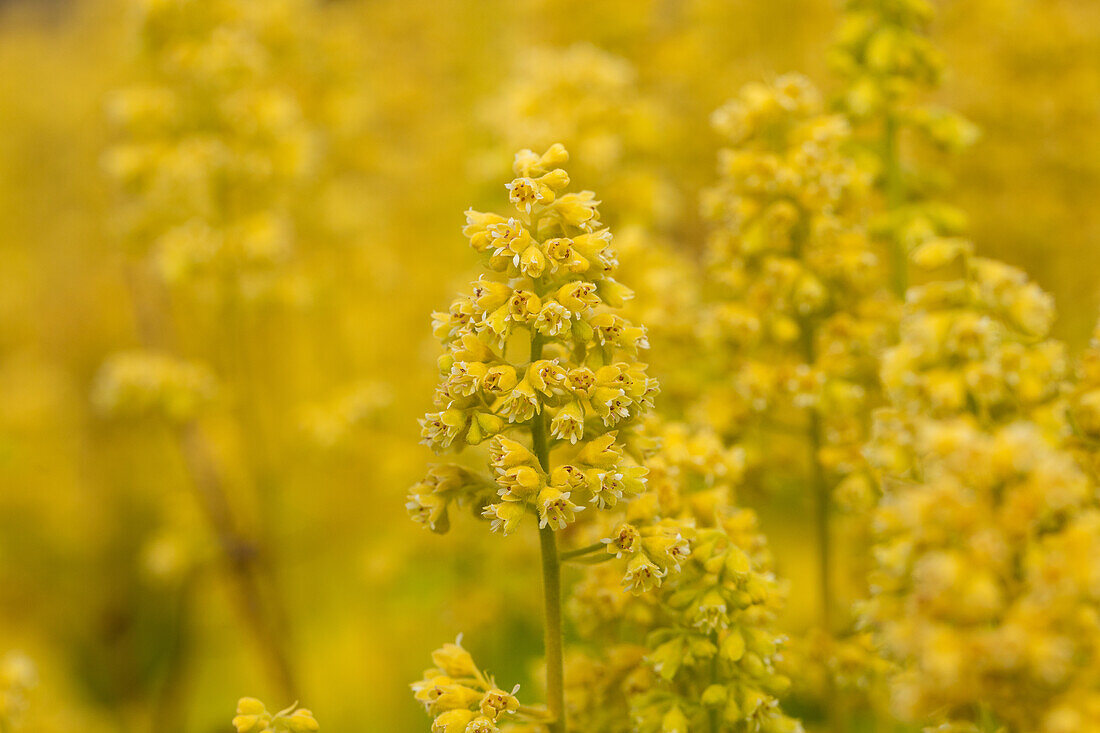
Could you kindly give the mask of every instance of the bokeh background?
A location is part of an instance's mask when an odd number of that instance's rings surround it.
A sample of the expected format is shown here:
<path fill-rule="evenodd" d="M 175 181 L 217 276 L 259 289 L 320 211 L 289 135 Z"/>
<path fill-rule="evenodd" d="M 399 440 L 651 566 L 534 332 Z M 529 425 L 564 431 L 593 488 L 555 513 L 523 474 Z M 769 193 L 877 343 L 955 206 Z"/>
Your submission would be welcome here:
<path fill-rule="evenodd" d="M 416 731 L 429 724 L 407 692 L 434 647 L 465 630 L 478 659 L 502 678 L 530 683 L 540 647 L 538 595 L 525 541 L 457 530 L 442 538 L 423 531 L 407 519 L 403 496 L 428 459 L 415 419 L 428 407 L 436 368 L 429 314 L 472 277 L 474 263 L 460 233 L 465 207 L 493 207 L 514 149 L 562 141 L 573 151 L 576 183 L 601 193 L 608 222 L 626 235 L 624 266 L 646 267 L 646 245 L 629 246 L 633 226 L 680 258 L 692 259 L 702 244 L 697 192 L 713 180 L 717 142 L 708 115 L 747 81 L 799 69 L 827 90 L 836 86 L 825 61 L 839 11 L 836 0 L 467 0 L 258 0 L 242 26 L 266 54 L 262 83 L 295 103 L 294 122 L 313 144 L 314 161 L 282 189 L 256 193 L 294 224 L 293 246 L 250 271 L 164 278 L 148 231 L 132 225 L 133 195 L 111 178 L 119 146 L 142 132 L 118 123 L 118 92 L 157 81 L 157 55 L 180 40 L 149 25 L 165 8 L 205 4 L 200 0 L 9 0 L 0 4 L 0 655 L 26 655 L 37 671 L 22 724 L 32 731 L 225 731 L 237 697 L 250 694 L 282 704 L 287 685 L 273 668 L 280 653 L 292 666 L 293 690 L 329 730 Z M 1100 296 L 1100 5 L 1092 0 L 942 0 L 932 34 L 951 70 L 935 99 L 977 123 L 983 134 L 973 147 L 943 164 L 943 186 L 964 211 L 979 251 L 1023 267 L 1059 302 L 1058 335 L 1077 348 L 1089 338 Z M 119 420 L 94 399 L 112 355 L 150 348 L 170 351 L 207 369 L 218 382 L 194 434 L 148 414 Z M 796 630 L 815 606 L 803 528 L 784 519 L 783 497 L 762 512 L 779 570 L 794 587 L 787 625 Z M 197 479 L 194 435 L 232 518 L 242 564 L 258 578 L 247 599 L 202 500 L 202 471 Z M 266 639 L 242 624 L 251 607 L 269 619 Z"/>

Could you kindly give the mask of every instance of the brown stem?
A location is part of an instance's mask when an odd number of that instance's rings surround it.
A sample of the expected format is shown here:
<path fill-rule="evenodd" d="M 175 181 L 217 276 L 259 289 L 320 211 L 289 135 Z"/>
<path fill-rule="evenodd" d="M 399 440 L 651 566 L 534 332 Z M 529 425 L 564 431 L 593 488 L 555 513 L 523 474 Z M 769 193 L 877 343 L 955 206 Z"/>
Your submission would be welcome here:
<path fill-rule="evenodd" d="M 214 532 L 231 577 L 237 590 L 239 609 L 254 636 L 261 655 L 265 658 L 283 699 L 293 700 L 298 698 L 294 676 L 282 637 L 265 609 L 263 588 L 260 579 L 261 569 L 255 547 L 246 541 L 237 529 L 221 476 L 213 456 L 209 450 L 197 425 L 191 422 L 180 426 L 177 432 L 180 449 L 200 504 Z"/>

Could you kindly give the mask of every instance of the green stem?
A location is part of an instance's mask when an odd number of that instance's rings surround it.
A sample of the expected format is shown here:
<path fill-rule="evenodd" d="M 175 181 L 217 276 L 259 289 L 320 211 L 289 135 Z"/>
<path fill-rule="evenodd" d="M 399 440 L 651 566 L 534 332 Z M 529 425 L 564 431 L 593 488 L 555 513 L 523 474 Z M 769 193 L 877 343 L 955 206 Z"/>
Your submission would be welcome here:
<path fill-rule="evenodd" d="M 904 204 L 904 192 L 901 171 L 899 143 L 899 126 L 896 116 L 888 113 L 884 122 L 882 157 L 883 177 L 887 210 L 892 213 Z M 893 290 L 898 297 L 904 298 L 908 285 L 908 254 L 905 244 L 896 232 L 892 235 L 893 255 Z"/>
<path fill-rule="evenodd" d="M 809 415 L 810 421 L 809 435 L 812 458 L 812 483 L 815 502 L 815 516 L 819 550 L 818 576 L 821 595 L 821 625 L 828 634 L 833 634 L 832 605 L 831 557 L 830 499 L 828 487 L 823 468 L 818 457 L 822 444 L 821 420 L 816 410 L 812 410 Z"/>
<path fill-rule="evenodd" d="M 257 647 L 265 659 L 265 669 L 271 674 L 281 696 L 286 699 L 297 699 L 295 677 L 284 639 L 275 626 L 269 613 L 271 604 L 280 601 L 278 593 L 267 594 L 273 600 L 266 602 L 260 567 L 255 549 L 238 531 L 219 468 L 197 425 L 192 422 L 180 426 L 176 433 L 183 459 L 204 512 L 214 532 L 233 582 L 236 586 L 241 613 L 256 639 Z"/>
<path fill-rule="evenodd" d="M 564 697 L 564 665 L 561 584 L 559 555 L 554 528 L 548 525 L 539 529 L 542 566 L 545 618 L 545 647 L 547 690 L 547 706 L 552 720 L 548 724 L 550 733 L 566 733 Z M 550 473 L 549 444 L 547 437 L 545 415 L 542 411 L 532 419 L 531 428 L 533 450 L 545 472 Z M 542 345 L 541 336 L 537 334 L 531 339 L 531 362 L 541 359 Z"/>
<path fill-rule="evenodd" d="M 601 541 L 590 545 L 569 551 L 560 553 L 560 560 L 566 561 L 606 549 L 607 545 Z"/>
<path fill-rule="evenodd" d="M 545 721 L 548 715 L 547 711 L 533 706 L 520 705 L 517 711 L 519 714 L 535 721 Z"/>
<path fill-rule="evenodd" d="M 821 418 L 815 406 L 807 409 L 810 471 L 810 481 L 815 511 L 815 525 L 818 548 L 818 582 L 820 598 L 820 625 L 830 641 L 834 635 L 832 571 L 832 547 L 830 517 L 830 490 L 824 468 L 819 457 L 824 442 Z M 834 694 L 832 676 L 827 674 L 825 702 L 829 730 L 839 733 L 845 729 Z M 812 368 L 816 360 L 813 325 L 808 322 L 802 322 L 802 345 L 805 362 Z"/>
<path fill-rule="evenodd" d="M 545 645 L 548 709 L 553 720 L 549 725 L 551 733 L 565 733 L 563 631 L 562 633 L 560 564 L 558 560 L 555 533 L 551 527 L 547 526 L 539 529 L 542 560 L 545 612 Z"/>

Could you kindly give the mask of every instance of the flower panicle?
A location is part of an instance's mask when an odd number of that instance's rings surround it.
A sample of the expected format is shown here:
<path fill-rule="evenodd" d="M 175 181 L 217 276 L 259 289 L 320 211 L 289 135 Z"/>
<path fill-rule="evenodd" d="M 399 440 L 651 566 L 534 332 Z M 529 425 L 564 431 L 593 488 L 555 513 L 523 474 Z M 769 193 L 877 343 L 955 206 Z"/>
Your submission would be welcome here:
<path fill-rule="evenodd" d="M 510 534 L 531 514 L 542 528 L 565 529 L 587 508 L 606 509 L 639 496 L 645 491 L 646 469 L 625 451 L 624 440 L 652 407 L 659 387 L 638 357 L 649 346 L 645 328 L 634 324 L 617 312 L 633 293 L 615 278 L 618 266 L 610 231 L 600 223 L 597 198 L 590 192 L 569 192 L 568 151 L 558 143 L 540 154 L 527 149 L 515 154 L 513 180 L 505 186 L 512 209 L 507 215 L 467 210 L 463 233 L 479 256 L 485 272 L 446 311 L 433 314 L 433 331 L 444 347 L 434 409 L 421 420 L 422 440 L 437 452 L 454 451 L 485 444 L 489 446 L 488 473 L 460 487 L 430 478 L 410 491 L 409 512 L 436 532 L 447 526 L 446 511 L 454 503 L 474 505 L 495 531 Z"/>

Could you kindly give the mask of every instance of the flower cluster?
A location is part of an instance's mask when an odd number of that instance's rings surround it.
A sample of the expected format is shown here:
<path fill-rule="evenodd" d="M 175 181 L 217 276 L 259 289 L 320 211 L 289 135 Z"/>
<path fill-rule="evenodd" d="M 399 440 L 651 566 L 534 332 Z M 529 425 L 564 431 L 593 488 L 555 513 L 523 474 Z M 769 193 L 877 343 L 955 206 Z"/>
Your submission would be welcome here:
<path fill-rule="evenodd" d="M 733 513 L 720 526 L 699 530 L 694 538 L 691 556 L 681 574 L 658 591 L 658 621 L 646 639 L 646 662 L 655 674 L 653 688 L 632 697 L 631 708 L 640 732 L 703 730 L 709 721 L 712 731 L 750 730 L 773 733 L 801 731 L 801 724 L 782 713 L 775 698 L 789 686 L 788 679 L 776 671 L 774 664 L 782 637 L 771 628 L 775 613 L 776 581 L 767 566 L 749 554 L 762 543 L 754 534 L 752 513 L 746 511 Z"/>
<path fill-rule="evenodd" d="M 690 539 L 691 551 L 680 572 L 651 593 L 631 598 L 616 594 L 613 575 L 597 564 L 577 592 L 571 609 L 586 637 L 599 651 L 576 655 L 570 660 L 568 698 L 572 719 L 587 725 L 584 729 L 648 733 L 703 730 L 800 731 L 802 726 L 782 713 L 776 698 L 790 683 L 776 668 L 783 636 L 773 629 L 782 594 L 769 567 L 770 560 L 751 511 L 724 508 L 718 524 L 697 529 L 691 519 L 665 520 L 666 526 L 675 526 Z M 607 644 L 607 638 L 644 632 L 643 643 Z"/>
<path fill-rule="evenodd" d="M 959 114 L 944 108 L 914 103 L 919 93 L 938 86 L 945 70 L 942 55 L 929 37 L 928 30 L 934 14 L 933 4 L 927 0 L 847 0 L 842 23 L 836 36 L 830 59 L 835 70 L 848 83 L 841 100 L 847 113 L 857 120 L 891 119 L 891 124 L 914 128 L 938 146 L 951 150 L 963 149 L 975 142 L 979 134 L 978 128 Z"/>
<path fill-rule="evenodd" d="M 520 690 L 518 684 L 509 692 L 498 687 L 493 679 L 478 668 L 469 652 L 461 647 L 461 637 L 453 644 L 446 644 L 431 654 L 434 667 L 424 672 L 423 679 L 411 685 L 416 700 L 422 703 L 429 715 L 433 717 L 432 733 L 499 733 L 502 729 L 516 731 L 518 726 L 508 724 L 546 720 L 545 709 L 521 706 L 515 694 Z"/>
<path fill-rule="evenodd" d="M 869 449 L 877 465 L 886 475 L 908 476 L 913 446 L 905 444 L 912 431 L 901 425 L 910 415 L 946 418 L 970 413 L 987 424 L 1002 424 L 1021 419 L 1032 420 L 1054 435 L 1063 432 L 1065 380 L 1069 377 L 1069 361 L 1062 343 L 1046 338 L 1054 316 L 1053 300 L 1019 270 L 991 259 L 974 256 L 971 243 L 965 239 L 932 237 L 912 252 L 912 262 L 926 274 L 926 282 L 909 290 L 898 344 L 883 356 L 882 380 L 892 408 L 877 415 L 876 437 Z"/>
<path fill-rule="evenodd" d="M 177 424 L 194 419 L 215 396 L 217 383 L 212 373 L 204 365 L 178 359 L 161 353 L 145 351 L 132 351 L 115 354 L 101 368 L 93 385 L 92 402 L 101 413 L 114 417 L 137 418 L 155 417 Z"/>
<path fill-rule="evenodd" d="M 268 295 L 278 282 L 277 274 L 289 258 L 295 236 L 289 198 L 317 165 L 318 133 L 308 124 L 295 94 L 275 74 L 279 49 L 274 46 L 278 25 L 294 22 L 293 18 L 240 0 L 217 0 L 200 3 L 175 0 L 144 4 L 140 29 L 147 79 L 112 95 L 107 110 L 121 138 L 105 157 L 104 164 L 125 199 L 119 226 L 140 252 L 151 252 L 156 270 L 166 283 L 220 288 L 229 285 L 235 294 L 251 299 Z"/>
<path fill-rule="evenodd" d="M 776 698 L 789 681 L 776 669 L 782 637 L 773 624 L 782 604 L 783 591 L 770 568 L 770 555 L 752 512 L 733 507 L 733 493 L 742 476 L 743 456 L 739 448 L 726 448 L 714 432 L 648 420 L 645 432 L 661 443 L 645 461 L 651 477 L 648 494 L 606 520 L 602 542 L 617 557 L 627 548 L 632 564 L 649 565 L 648 557 L 661 557 L 671 538 L 677 550 L 676 572 L 659 585 L 631 587 L 635 595 L 623 595 L 618 586 L 618 570 L 597 552 L 584 560 L 593 564 L 571 598 L 570 613 L 592 651 L 571 658 L 569 700 L 571 718 L 594 730 L 651 732 L 708 730 L 795 731 L 802 727 L 781 712 Z M 624 640 L 609 646 L 608 639 Z"/>
<path fill-rule="evenodd" d="M 693 429 L 682 423 L 666 423 L 652 416 L 645 421 L 644 432 L 659 448 L 644 451 L 648 479 L 647 494 L 614 511 L 602 512 L 578 529 L 579 542 L 583 547 L 572 555 L 576 562 L 591 566 L 575 589 L 569 605 L 575 624 L 593 639 L 605 632 L 612 633 L 626 618 L 643 625 L 652 622 L 650 591 L 660 586 L 667 576 L 681 572 L 683 561 L 690 555 L 692 540 L 699 526 L 712 527 L 731 505 L 744 467 L 743 452 L 738 448 L 727 449 L 711 430 Z M 621 593 L 624 587 L 634 599 Z"/>
<path fill-rule="evenodd" d="M 881 114 L 910 99 L 916 90 L 932 87 L 938 84 L 943 72 L 943 57 L 927 36 L 927 28 L 933 16 L 933 5 L 927 0 L 849 0 L 845 5 L 845 13 L 831 56 L 833 66 L 850 84 L 843 98 L 847 110 L 860 118 Z"/>
<path fill-rule="evenodd" d="M 935 11 L 930 0 L 849 0 L 831 54 L 832 65 L 847 85 L 839 100 L 865 148 L 863 157 L 872 162 L 885 205 L 875 224 L 875 233 L 893 245 L 894 292 L 901 297 L 907 288 L 907 253 L 929 236 L 958 234 L 964 227 L 965 216 L 952 206 L 932 199 L 931 194 L 940 187 L 938 171 L 921 169 L 902 157 L 902 138 L 907 131 L 943 150 L 956 151 L 967 148 L 979 138 L 979 128 L 950 109 L 920 103 L 919 96 L 938 85 L 943 72 L 942 54 L 933 44 L 927 31 Z"/>
<path fill-rule="evenodd" d="M 924 282 L 910 289 L 898 344 L 884 356 L 882 378 L 892 406 L 877 413 L 868 455 L 882 476 L 884 496 L 876 517 L 875 571 L 865 617 L 900 668 L 892 682 L 892 704 L 901 717 L 920 720 L 934 716 L 975 723 L 974 706 L 983 705 L 995 718 L 1016 730 L 1071 731 L 1096 703 L 1097 666 L 1094 639 L 1100 611 L 1088 569 L 1096 562 L 1096 486 L 1067 444 L 1069 362 L 1062 344 L 1047 337 L 1055 313 L 1051 299 L 1018 269 L 975 255 L 966 239 L 932 237 L 912 251 L 912 261 L 924 275 Z"/>
<path fill-rule="evenodd" d="M 1063 721 L 1083 720 L 1097 699 L 1097 637 L 1100 621 L 1095 569 L 1100 550 L 1096 487 L 1074 461 L 1072 454 L 1059 448 L 1033 423 L 1021 421 L 990 429 L 971 416 L 943 420 L 919 419 L 914 437 L 921 481 L 900 483 L 889 489 L 877 514 L 876 568 L 867 612 L 887 650 L 904 666 L 893 682 L 892 699 L 899 715 L 918 720 L 935 713 L 965 719 L 980 702 L 1014 730 L 1058 731 L 1079 729 Z"/>
<path fill-rule="evenodd" d="M 537 515 L 540 526 L 564 530 L 588 504 L 603 509 L 643 493 L 646 471 L 625 452 L 622 438 L 652 406 L 657 386 L 637 356 L 648 344 L 644 327 L 634 325 L 615 312 L 632 294 L 613 277 L 618 266 L 608 230 L 599 223 L 596 197 L 591 192 L 565 193 L 570 177 L 560 166 L 569 158 L 563 146 L 555 145 L 541 155 L 525 150 L 515 156 L 515 179 L 506 186 L 516 213 L 508 216 L 468 210 L 465 233 L 488 271 L 446 311 L 434 314 L 434 331 L 448 350 L 439 360 L 442 378 L 435 395 L 436 410 L 421 420 L 423 441 L 439 453 L 488 442 L 492 478 L 479 478 L 459 467 L 438 467 L 411 492 L 408 508 L 413 517 L 437 529 L 451 503 L 473 500 L 496 530 L 510 534 L 528 513 Z M 483 505 L 485 486 L 495 485 L 496 501 Z"/>
<path fill-rule="evenodd" d="M 814 459 L 823 463 L 835 482 L 857 471 L 862 463 L 858 451 L 867 412 L 877 399 L 877 357 L 892 332 L 896 308 L 886 289 L 881 253 L 862 227 L 870 179 L 848 152 L 850 134 L 844 117 L 823 113 L 821 97 L 806 78 L 788 74 L 769 85 L 751 84 L 713 116 L 716 125 L 736 146 L 722 153 L 720 184 L 707 193 L 703 207 L 718 224 L 709 240 L 710 273 L 717 287 L 708 323 L 709 338 L 716 340 L 722 362 L 715 367 L 717 387 L 701 405 L 706 421 L 745 445 L 751 464 L 769 457 L 790 463 L 775 452 L 771 432 L 791 429 L 805 433 L 820 419 Z"/>
<path fill-rule="evenodd" d="M 237 706 L 237 713 L 232 722 L 238 733 L 313 733 L 319 730 L 320 726 L 310 710 L 303 708 L 298 708 L 296 703 L 274 714 L 268 712 L 263 702 L 255 698 L 246 697 L 240 699 Z"/>

